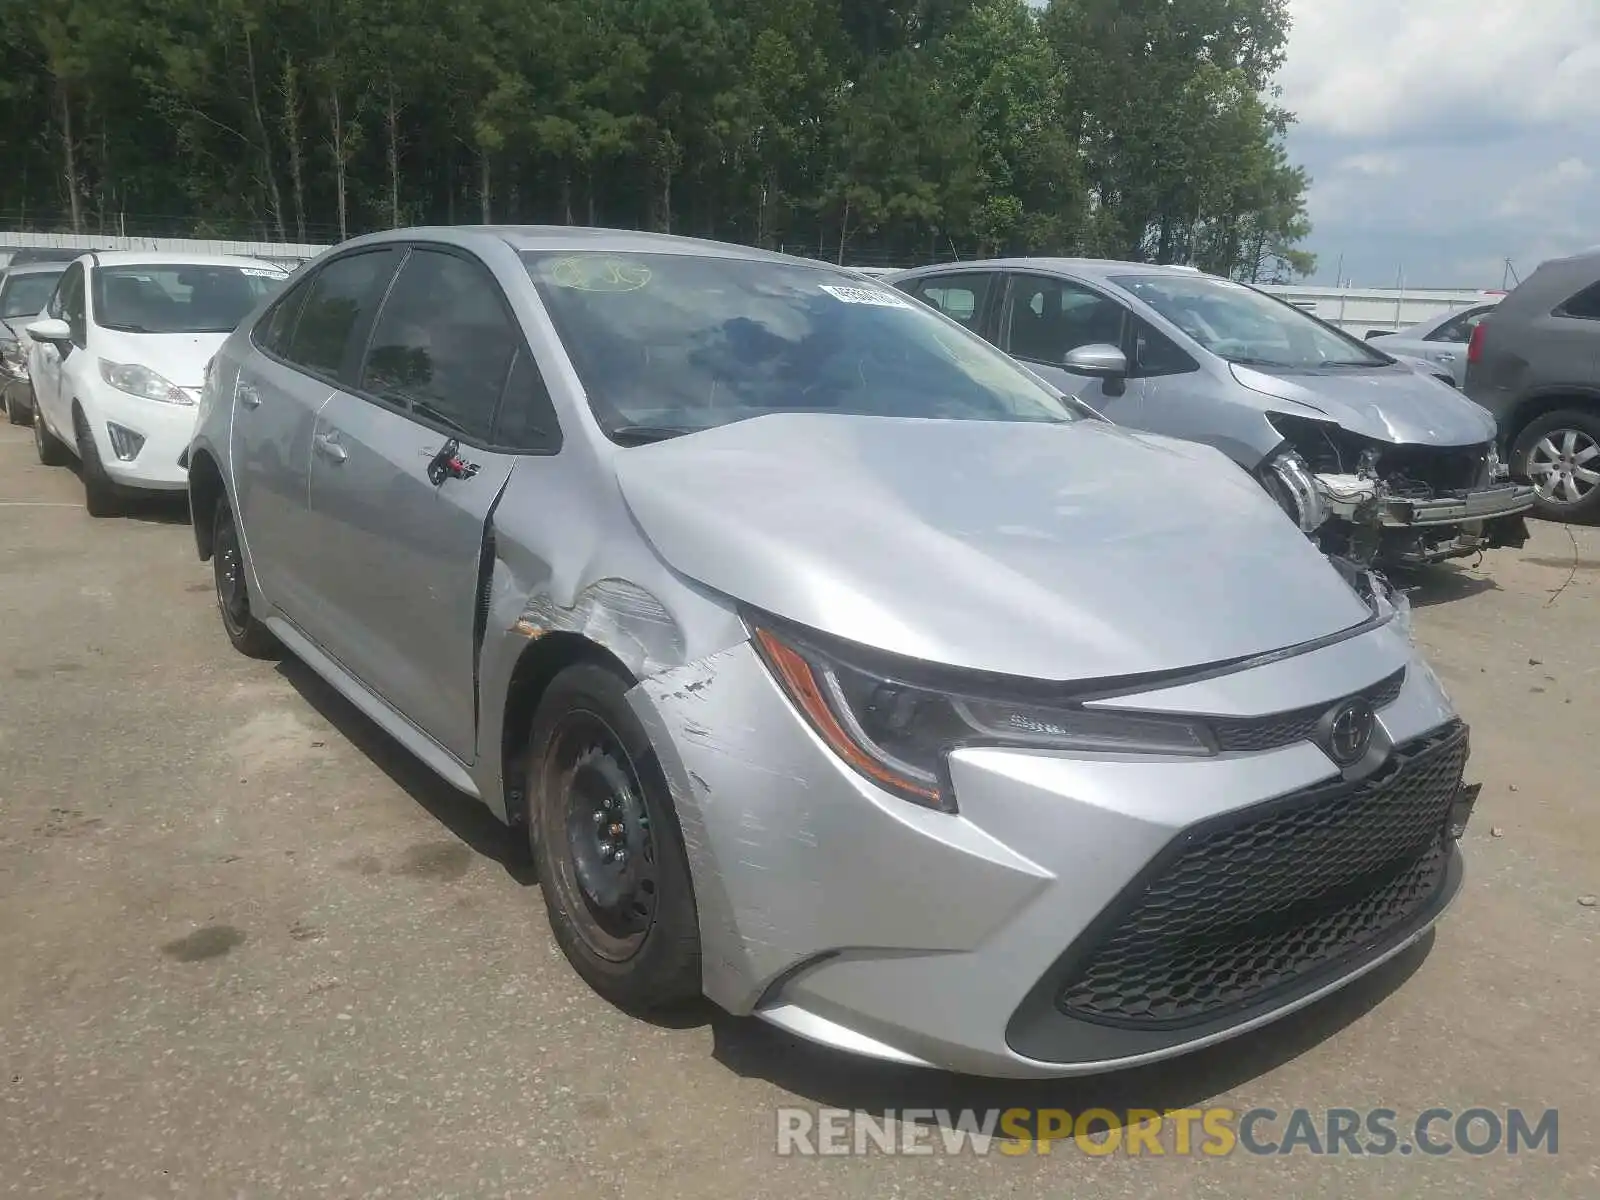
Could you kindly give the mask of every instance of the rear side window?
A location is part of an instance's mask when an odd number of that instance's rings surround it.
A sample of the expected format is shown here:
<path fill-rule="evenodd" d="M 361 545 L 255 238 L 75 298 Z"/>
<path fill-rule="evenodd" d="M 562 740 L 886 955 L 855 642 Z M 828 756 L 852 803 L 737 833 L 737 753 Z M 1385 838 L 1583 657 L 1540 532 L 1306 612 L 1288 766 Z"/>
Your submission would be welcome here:
<path fill-rule="evenodd" d="M 337 378 L 355 350 L 355 339 L 380 300 L 395 266 L 395 253 L 386 249 L 355 254 L 337 259 L 321 269 L 313 280 L 284 357 L 294 364 L 318 375 Z"/>
<path fill-rule="evenodd" d="M 302 281 L 273 305 L 255 327 L 252 338 L 260 349 L 279 357 L 287 357 L 290 340 L 294 332 L 297 318 L 310 290 L 310 282 Z"/>
<path fill-rule="evenodd" d="M 375 324 L 361 379 L 361 390 L 435 424 L 477 440 L 488 440 L 520 339 L 497 283 L 485 267 L 453 254 L 418 248 L 407 258 Z"/>
<path fill-rule="evenodd" d="M 977 331 L 993 278 L 989 273 L 944 276 L 914 282 L 909 286 L 913 294 L 971 330 Z"/>
<path fill-rule="evenodd" d="M 1571 298 L 1557 309 L 1555 315 L 1588 320 L 1600 320 L 1600 282 L 1597 282 Z"/>

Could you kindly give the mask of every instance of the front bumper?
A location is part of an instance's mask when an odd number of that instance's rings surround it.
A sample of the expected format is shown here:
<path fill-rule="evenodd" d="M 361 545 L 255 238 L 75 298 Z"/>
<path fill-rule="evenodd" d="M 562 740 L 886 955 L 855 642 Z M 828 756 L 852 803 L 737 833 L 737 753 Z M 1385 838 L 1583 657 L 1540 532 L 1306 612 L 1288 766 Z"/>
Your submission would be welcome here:
<path fill-rule="evenodd" d="M 1152 865 L 1209 827 L 1273 801 L 1296 807 L 1300 796 L 1341 783 L 1338 767 L 1309 740 L 1195 761 L 970 748 L 951 755 L 950 774 L 960 811 L 953 816 L 919 808 L 879 791 L 834 758 L 797 716 L 748 645 L 643 682 L 630 696 L 653 737 L 676 801 L 699 903 L 705 992 L 733 1013 L 751 1013 L 813 1041 L 888 1060 L 990 1076 L 1064 1076 L 1132 1066 L 1199 1048 L 1278 1018 L 1361 975 L 1420 937 L 1454 897 L 1461 873 L 1454 844 L 1441 843 L 1444 869 L 1432 890 L 1406 916 L 1284 984 L 1160 1028 L 1139 1020 L 1085 1019 L 1061 1003 L 1063 971 L 1143 886 Z M 1252 718 L 1331 703 L 1405 671 L 1403 685 L 1379 713 L 1379 737 L 1400 746 L 1441 730 L 1455 719 L 1435 677 L 1392 624 L 1316 651 L 1242 672 L 1114 701 L 1124 707 Z"/>
<path fill-rule="evenodd" d="M 1532 510 L 1536 497 L 1533 486 L 1507 483 L 1452 494 L 1428 500 L 1388 499 L 1383 503 L 1382 520 L 1385 526 L 1409 528 L 1445 526 L 1519 515 Z"/>
<path fill-rule="evenodd" d="M 83 406 L 105 470 L 115 483 L 125 488 L 171 491 L 187 487 L 187 472 L 180 460 L 191 442 L 197 417 L 197 407 L 142 399 L 102 385 Z M 119 457 L 119 443 L 125 451 L 128 441 L 114 437 L 109 426 L 114 424 L 144 440 L 131 460 Z"/>

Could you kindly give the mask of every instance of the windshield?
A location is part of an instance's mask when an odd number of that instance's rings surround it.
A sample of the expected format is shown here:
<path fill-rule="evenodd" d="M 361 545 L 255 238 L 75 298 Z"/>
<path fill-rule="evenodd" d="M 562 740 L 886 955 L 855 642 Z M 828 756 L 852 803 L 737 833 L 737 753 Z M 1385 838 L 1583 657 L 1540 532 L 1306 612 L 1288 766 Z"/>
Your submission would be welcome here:
<path fill-rule="evenodd" d="M 974 420 L 1064 422 L 1084 416 L 986 343 L 883 285 L 869 284 L 837 271 L 778 262 L 669 254 L 583 254 L 524 254 L 525 263 L 571 356 L 598 419 L 616 440 L 651 440 L 780 411 Z"/>
<path fill-rule="evenodd" d="M 1233 363 L 1271 368 L 1302 369 L 1387 366 L 1392 360 L 1287 303 L 1232 281 L 1205 276 L 1145 275 L 1116 277 L 1113 281 L 1141 299 L 1211 352 Z"/>
<path fill-rule="evenodd" d="M 0 318 L 32 317 L 39 314 L 48 302 L 65 267 L 61 271 L 20 274 L 7 277 L 0 292 Z"/>
<path fill-rule="evenodd" d="M 96 323 L 105 328 L 134 333 L 231 333 L 260 300 L 276 291 L 288 276 L 274 269 L 218 265 L 163 264 L 159 265 L 103 267 L 93 272 L 93 298 Z"/>

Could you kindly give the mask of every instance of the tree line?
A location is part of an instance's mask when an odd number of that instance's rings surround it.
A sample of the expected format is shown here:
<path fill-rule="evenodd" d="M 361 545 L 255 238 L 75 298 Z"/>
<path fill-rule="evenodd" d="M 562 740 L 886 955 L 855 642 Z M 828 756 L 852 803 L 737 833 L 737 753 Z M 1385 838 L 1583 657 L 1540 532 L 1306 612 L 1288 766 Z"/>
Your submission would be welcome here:
<path fill-rule="evenodd" d="M 1067 253 L 1191 264 L 1253 280 L 1309 271 L 1304 173 L 1287 159 L 1283 136 L 1292 118 L 1270 90 L 1288 35 L 1287 0 L 816 0 L 46 0 L 0 0 L 0 36 L 8 69 L 0 79 L 0 224 L 29 229 L 327 241 L 400 224 L 481 222 L 599 223 L 716 237 L 870 266 L 997 254 Z"/>

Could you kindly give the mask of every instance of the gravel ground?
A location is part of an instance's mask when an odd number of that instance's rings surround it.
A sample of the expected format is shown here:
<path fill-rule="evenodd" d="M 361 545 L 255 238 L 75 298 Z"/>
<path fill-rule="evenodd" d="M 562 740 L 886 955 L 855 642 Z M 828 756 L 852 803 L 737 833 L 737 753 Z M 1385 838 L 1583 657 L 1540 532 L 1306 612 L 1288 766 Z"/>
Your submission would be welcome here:
<path fill-rule="evenodd" d="M 1464 895 L 1433 938 L 1353 988 L 1264 1032 L 1153 1070 L 1060 1084 L 996 1084 L 853 1062 L 704 1008 L 664 1025 L 624 1018 L 583 987 L 552 945 L 536 885 L 488 814 L 435 782 L 303 667 L 249 662 L 227 649 L 180 504 L 152 504 L 121 520 L 88 519 L 73 472 L 38 467 L 25 430 L 0 428 L 0 1171 L 5 1194 L 63 1197 L 461 1197 L 1124 1196 L 1594 1196 L 1600 1189 L 1596 1140 L 1600 910 L 1580 902 L 1600 891 L 1600 810 L 1591 767 L 1600 690 L 1600 532 L 1540 525 L 1528 548 L 1418 577 L 1418 635 L 1475 731 L 1471 776 L 1486 784 L 1467 842 L 1471 870 Z M 775 1134 L 778 1107 L 1185 1107 L 1216 1104 L 1234 1108 L 1391 1108 L 1406 1120 L 1429 1107 L 1561 1109 L 1557 1155 L 1093 1157 L 1067 1142 L 1046 1155 L 778 1157 Z"/>

